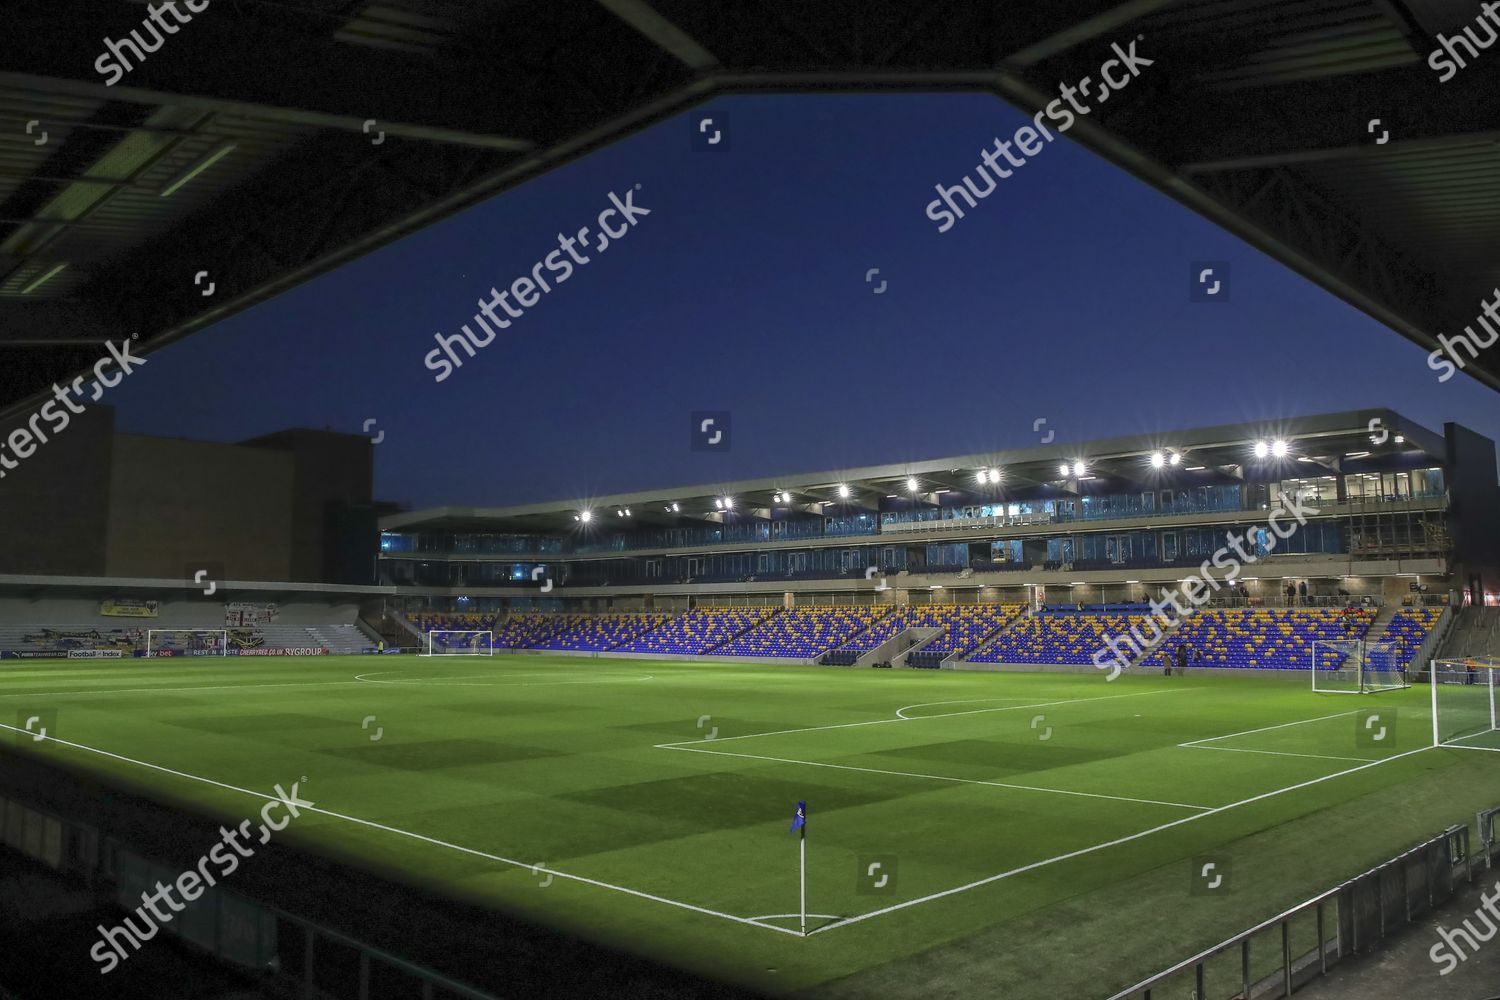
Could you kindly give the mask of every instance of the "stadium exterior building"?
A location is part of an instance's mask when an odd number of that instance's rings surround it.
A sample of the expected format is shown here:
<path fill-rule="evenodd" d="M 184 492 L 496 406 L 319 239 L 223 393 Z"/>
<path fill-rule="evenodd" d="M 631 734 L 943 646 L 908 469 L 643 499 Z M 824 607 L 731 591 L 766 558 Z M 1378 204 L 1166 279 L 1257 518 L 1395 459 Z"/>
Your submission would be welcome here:
<path fill-rule="evenodd" d="M 991 602 L 1098 604 L 1144 602 L 1175 586 L 1224 545 L 1227 533 L 1255 531 L 1276 508 L 1294 500 L 1311 514 L 1288 537 L 1278 538 L 1214 602 L 1266 605 L 1300 604 L 1480 604 L 1500 591 L 1500 525 L 1494 442 L 1452 422 L 1436 433 L 1390 410 L 1376 409 L 1076 443 L 1055 443 L 1001 453 L 501 508 L 438 507 L 381 518 L 380 583 L 396 586 L 406 612 L 675 611 L 715 605 L 904 604 Z"/>

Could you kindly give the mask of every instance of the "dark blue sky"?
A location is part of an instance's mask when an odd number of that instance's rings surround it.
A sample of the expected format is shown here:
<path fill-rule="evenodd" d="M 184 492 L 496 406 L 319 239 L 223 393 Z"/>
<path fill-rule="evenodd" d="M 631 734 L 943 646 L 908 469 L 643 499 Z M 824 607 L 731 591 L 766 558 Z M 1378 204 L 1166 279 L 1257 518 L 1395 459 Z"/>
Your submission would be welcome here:
<path fill-rule="evenodd" d="M 1034 444 L 1038 416 L 1066 440 L 1386 405 L 1436 430 L 1453 419 L 1500 439 L 1496 395 L 1464 375 L 1440 385 L 1422 350 L 1063 137 L 1045 148 L 946 234 L 923 214 L 937 183 L 958 184 L 996 135 L 1009 136 L 1026 118 L 994 98 L 977 95 L 731 97 L 697 111 L 729 118 L 729 152 L 692 152 L 686 115 L 569 165 L 164 350 L 111 394 L 123 431 L 233 441 L 297 424 L 358 432 L 367 417 L 378 421 L 377 496 L 419 506 L 572 500 L 622 491 L 915 460 Z M 630 234 L 578 270 L 440 385 L 422 362 L 437 332 L 456 333 L 492 286 L 505 287 L 596 215 L 637 183 L 636 203 L 652 211 Z M 730 410 L 734 448 L 727 455 L 689 449 L 690 412 Z M 1231 261 L 1231 302 L 1189 303 L 1190 261 Z M 881 295 L 864 278 L 871 267 L 888 283 Z"/>

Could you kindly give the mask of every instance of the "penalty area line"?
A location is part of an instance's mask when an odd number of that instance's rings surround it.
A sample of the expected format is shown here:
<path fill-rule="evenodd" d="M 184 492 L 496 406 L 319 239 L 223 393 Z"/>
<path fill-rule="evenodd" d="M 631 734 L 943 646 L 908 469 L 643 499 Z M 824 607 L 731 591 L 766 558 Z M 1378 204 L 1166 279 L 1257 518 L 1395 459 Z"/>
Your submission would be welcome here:
<path fill-rule="evenodd" d="M 697 913 L 799 937 L 800 932 L 747 918 L 583 876 L 565 872 L 539 864 L 523 862 L 372 821 L 314 806 L 303 806 L 298 811 L 324 816 L 533 872 L 613 891 Z M 279 801 L 275 796 L 132 758 L 101 749 L 48 736 L 37 738 L 37 734 L 0 722 L 0 729 L 28 736 L 33 742 L 51 743 L 94 754 L 128 764 L 268 801 Z"/>
<path fill-rule="evenodd" d="M 1175 820 L 1135 833 L 1022 866 L 975 881 L 855 916 L 809 931 L 809 936 L 856 923 L 994 883 L 1011 877 L 1143 838 L 1178 826 L 1197 821 L 1240 807 L 1394 761 L 1433 748 L 1424 746 L 1389 757 L 1254 796 L 1200 813 Z"/>

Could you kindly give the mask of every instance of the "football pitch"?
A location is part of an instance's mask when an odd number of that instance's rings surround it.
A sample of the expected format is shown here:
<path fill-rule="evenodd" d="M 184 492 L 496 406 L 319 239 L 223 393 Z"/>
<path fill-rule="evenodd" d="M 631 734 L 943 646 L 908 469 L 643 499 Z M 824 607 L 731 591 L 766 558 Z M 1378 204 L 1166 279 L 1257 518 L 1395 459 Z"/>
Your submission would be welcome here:
<path fill-rule="evenodd" d="M 1427 687 L 1363 696 L 1318 695 L 1297 680 L 973 673 L 502 655 L 489 657 L 356 657 L 127 661 L 101 666 L 25 664 L 0 671 L 0 724 L 15 749 L 235 823 L 257 814 L 277 783 L 315 804 L 277 837 L 287 844 L 401 873 L 412 882 L 757 990 L 827 996 L 972 996 L 976 982 L 1005 997 L 1102 997 L 1500 802 L 1500 756 L 1431 747 Z M 797 801 L 807 801 L 807 931 L 799 929 L 798 836 L 789 831 Z M 46 722 L 45 740 L 23 732 L 32 718 Z"/>

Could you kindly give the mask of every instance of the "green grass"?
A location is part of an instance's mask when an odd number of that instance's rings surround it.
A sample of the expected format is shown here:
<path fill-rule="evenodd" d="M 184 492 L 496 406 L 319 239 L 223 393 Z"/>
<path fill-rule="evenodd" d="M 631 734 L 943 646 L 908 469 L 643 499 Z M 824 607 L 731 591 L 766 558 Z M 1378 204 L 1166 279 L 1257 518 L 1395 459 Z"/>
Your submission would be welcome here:
<path fill-rule="evenodd" d="M 761 989 L 831 996 L 958 996 L 984 991 L 1013 998 L 1101 996 L 1366 868 L 1499 800 L 1496 754 L 1444 749 L 1400 755 L 1431 742 L 1426 688 L 1363 697 L 1314 695 L 1299 681 L 969 673 L 499 656 L 488 658 L 347 657 L 291 660 L 159 661 L 81 667 L 28 664 L 0 671 L 0 722 L 8 726 L 40 710 L 55 710 L 54 742 L 15 738 L 21 751 L 102 774 L 119 784 L 239 822 L 259 811 L 252 797 L 187 775 L 265 794 L 295 781 L 317 808 L 280 835 L 286 842 L 406 875 L 411 880 L 647 955 Z M 808 800 L 810 937 L 791 935 L 798 907 L 797 838 L 788 830 L 796 800 Z M 1209 893 L 1192 881 L 1205 856 L 1230 867 L 1230 882 Z M 1380 742 L 1351 713 L 1373 709 L 1395 725 Z M 865 873 L 876 860 L 894 877 L 879 889 Z M 1240 733 L 1203 749 L 1177 745 Z"/>

